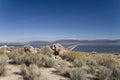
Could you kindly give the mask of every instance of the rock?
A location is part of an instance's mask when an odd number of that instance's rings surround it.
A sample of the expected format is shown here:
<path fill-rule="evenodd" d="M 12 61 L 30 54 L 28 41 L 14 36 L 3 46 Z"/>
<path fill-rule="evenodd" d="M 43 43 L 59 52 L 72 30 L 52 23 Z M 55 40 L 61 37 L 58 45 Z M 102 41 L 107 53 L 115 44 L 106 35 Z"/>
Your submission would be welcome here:
<path fill-rule="evenodd" d="M 34 47 L 30 46 L 24 46 L 24 51 L 30 53 L 37 53 L 37 51 Z"/>
<path fill-rule="evenodd" d="M 61 44 L 57 43 L 56 43 L 52 45 L 51 48 L 54 52 L 54 55 L 60 55 L 60 56 L 66 53 L 67 53 L 67 52 L 72 50 L 78 46 L 77 44 L 71 46 L 67 48 L 64 48 Z"/>
<path fill-rule="evenodd" d="M 55 45 L 54 43 L 51 47 L 51 48 L 54 52 L 54 55 L 63 55 L 66 51 L 66 50 L 61 44 L 57 43 Z"/>

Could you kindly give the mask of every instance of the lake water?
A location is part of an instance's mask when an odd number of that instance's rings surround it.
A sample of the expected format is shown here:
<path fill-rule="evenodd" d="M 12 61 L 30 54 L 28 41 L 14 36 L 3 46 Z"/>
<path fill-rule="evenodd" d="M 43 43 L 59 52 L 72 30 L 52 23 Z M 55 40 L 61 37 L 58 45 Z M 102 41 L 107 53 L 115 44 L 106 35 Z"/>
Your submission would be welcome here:
<path fill-rule="evenodd" d="M 74 50 L 84 52 L 92 52 L 95 51 L 93 52 L 106 53 L 120 53 L 120 44 L 80 44 L 79 46 L 74 49 Z M 34 45 L 30 45 L 34 47 L 39 47 L 47 44 L 36 44 Z M 66 47 L 70 46 L 70 44 L 63 44 L 64 47 Z M 15 46 L 13 45 L 7 45 L 10 46 Z M 19 46 L 24 46 L 22 45 L 16 45 Z M 49 45 L 50 45 L 50 44 L 49 43 Z"/>
<path fill-rule="evenodd" d="M 95 51 L 93 52 L 106 53 L 120 53 L 120 45 L 111 45 L 105 44 L 107 45 L 101 44 L 97 45 L 96 44 L 92 45 L 80 45 L 73 50 L 76 50 L 84 52 L 92 52 Z"/>

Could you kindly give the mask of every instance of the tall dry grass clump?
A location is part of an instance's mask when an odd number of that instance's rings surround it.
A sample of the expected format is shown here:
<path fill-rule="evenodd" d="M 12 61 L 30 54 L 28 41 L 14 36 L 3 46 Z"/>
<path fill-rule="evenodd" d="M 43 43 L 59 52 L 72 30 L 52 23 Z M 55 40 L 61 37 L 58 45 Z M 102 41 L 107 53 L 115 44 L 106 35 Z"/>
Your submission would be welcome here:
<path fill-rule="evenodd" d="M 15 47 L 15 49 L 13 46 L 13 51 L 12 49 L 10 53 L 7 53 L 7 54 L 9 58 L 10 59 L 17 64 L 21 64 L 24 63 L 24 59 L 26 59 L 24 57 L 26 54 L 22 48 Z"/>
<path fill-rule="evenodd" d="M 41 76 L 40 70 L 39 69 L 37 65 L 33 64 L 27 67 L 24 63 L 21 67 L 21 73 L 24 79 L 27 80 L 40 80 Z"/>
<path fill-rule="evenodd" d="M 3 54 L 1 54 L 0 57 L 0 76 L 5 75 L 5 66 L 7 65 L 7 61 L 8 59 L 7 55 Z"/>
<path fill-rule="evenodd" d="M 42 54 L 38 56 L 40 56 L 40 60 L 39 58 L 37 65 L 39 66 L 50 67 L 54 67 L 55 63 L 55 60 L 49 57 L 50 56 L 42 55 Z"/>
<path fill-rule="evenodd" d="M 55 63 L 54 59 L 50 56 L 52 53 L 52 51 L 51 51 L 49 46 L 44 46 L 40 48 L 40 53 L 38 52 L 39 53 L 25 52 L 24 48 L 20 48 L 12 47 L 12 49 L 10 53 L 7 53 L 8 57 L 16 64 L 23 64 L 24 63 L 28 66 L 31 64 L 35 64 L 39 66 L 40 68 L 41 66 L 48 67 L 53 67 Z"/>
<path fill-rule="evenodd" d="M 110 80 L 110 77 L 112 73 L 112 69 L 111 71 L 109 68 L 102 66 L 100 66 L 99 69 L 98 73 L 97 71 L 97 76 L 99 79 L 100 80 Z"/>
<path fill-rule="evenodd" d="M 86 80 L 87 79 L 86 75 L 86 71 L 80 68 L 71 68 L 73 69 L 69 69 L 67 72 L 67 74 L 68 74 L 70 79 L 73 80 Z"/>
<path fill-rule="evenodd" d="M 68 51 L 67 53 L 62 55 L 62 57 L 61 55 L 62 59 L 64 59 L 68 61 L 73 62 L 75 58 L 76 59 L 83 59 L 83 61 L 86 57 L 86 55 L 84 54 L 79 53 L 81 52 L 75 51 Z"/>
<path fill-rule="evenodd" d="M 46 55 L 40 54 L 29 54 L 25 56 L 25 63 L 26 65 L 35 64 L 39 66 L 40 67 L 44 66 L 45 67 L 53 67 L 55 64 L 55 60 Z"/>
<path fill-rule="evenodd" d="M 49 56 L 50 56 L 55 52 L 48 46 L 41 46 L 38 53 L 41 54 Z"/>

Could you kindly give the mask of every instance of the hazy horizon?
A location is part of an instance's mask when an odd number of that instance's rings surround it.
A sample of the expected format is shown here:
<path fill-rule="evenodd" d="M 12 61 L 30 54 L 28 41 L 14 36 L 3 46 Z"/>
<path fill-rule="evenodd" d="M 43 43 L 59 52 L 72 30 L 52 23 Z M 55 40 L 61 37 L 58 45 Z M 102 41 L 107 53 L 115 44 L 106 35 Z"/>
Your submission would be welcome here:
<path fill-rule="evenodd" d="M 7 43 L 11 42 L 10 43 L 12 42 L 15 43 L 19 42 L 17 43 L 21 42 L 20 43 L 24 42 L 37 41 L 48 41 L 49 42 L 61 40 L 81 40 L 79 41 L 86 40 L 90 41 L 97 40 L 120 40 L 120 39 L 84 39 L 70 38 L 66 38 L 52 39 L 47 39 L 33 38 L 28 38 L 24 39 L 21 39 L 10 41 L 5 40 L 7 41 L 0 41 L 0 43 L 4 43 L 9 42 Z"/>
<path fill-rule="evenodd" d="M 8 41 L 8 42 L 12 41 L 12 42 L 16 41 L 35 40 L 50 40 L 69 39 L 90 40 L 103 39 L 109 39 L 113 40 L 116 39 L 120 39 L 120 0 L 0 0 L 0 42 L 3 41 Z"/>

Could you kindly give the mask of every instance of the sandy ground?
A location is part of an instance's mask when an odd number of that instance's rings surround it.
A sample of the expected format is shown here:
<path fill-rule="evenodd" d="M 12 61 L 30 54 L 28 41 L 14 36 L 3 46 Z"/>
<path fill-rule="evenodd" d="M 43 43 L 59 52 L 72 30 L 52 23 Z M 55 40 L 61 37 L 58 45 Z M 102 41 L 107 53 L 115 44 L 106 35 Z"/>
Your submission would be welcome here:
<path fill-rule="evenodd" d="M 23 80 L 21 75 L 17 75 L 16 73 L 20 73 L 20 66 L 16 65 L 8 65 L 7 64 L 6 69 L 5 75 L 0 77 L 0 80 Z"/>
<path fill-rule="evenodd" d="M 1 76 L 0 79 L 1 80 L 23 80 L 23 78 L 20 74 L 19 76 L 20 70 L 20 66 L 18 65 L 10 65 L 10 64 L 6 66 L 6 75 L 5 76 Z M 56 69 L 52 68 L 40 68 L 41 73 L 42 77 L 43 80 L 67 80 L 62 76 L 58 75 L 55 73 Z"/>
<path fill-rule="evenodd" d="M 52 68 L 44 68 L 39 70 L 41 70 L 42 77 L 43 75 L 43 80 L 67 80 L 62 76 L 55 74 L 56 69 Z"/>

